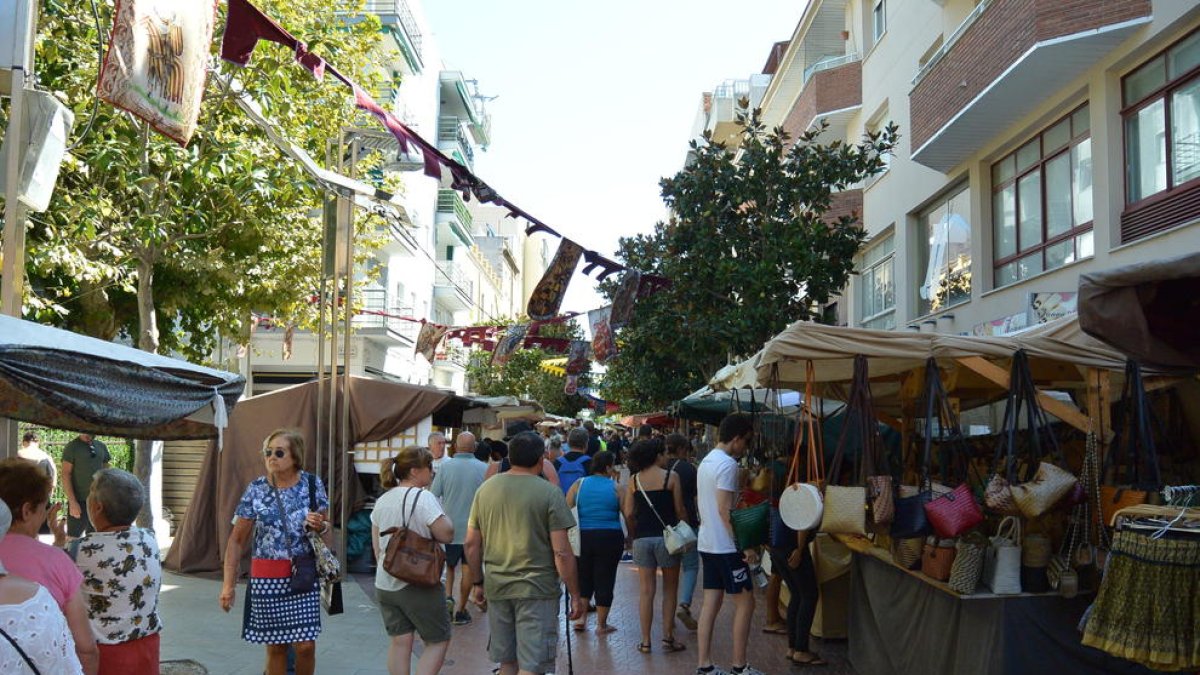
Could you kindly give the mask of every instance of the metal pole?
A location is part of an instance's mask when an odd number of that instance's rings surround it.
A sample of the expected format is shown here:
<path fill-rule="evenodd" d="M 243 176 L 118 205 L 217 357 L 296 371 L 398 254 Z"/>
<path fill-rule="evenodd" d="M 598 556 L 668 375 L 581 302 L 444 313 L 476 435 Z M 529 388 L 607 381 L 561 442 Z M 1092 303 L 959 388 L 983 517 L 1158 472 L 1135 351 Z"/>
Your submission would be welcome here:
<path fill-rule="evenodd" d="M 331 311 L 330 318 L 330 391 L 328 409 L 328 434 L 325 449 L 327 456 L 329 471 L 328 491 L 331 502 L 340 493 L 341 487 L 337 481 L 336 470 L 336 417 L 338 356 L 337 349 L 337 324 L 339 293 L 337 267 L 337 243 L 340 226 L 340 220 L 334 230 L 333 243 L 333 271 L 330 292 Z M 344 130 L 339 132 L 336 163 L 338 174 L 342 173 L 344 161 L 345 134 Z"/>
<path fill-rule="evenodd" d="M 348 513 L 349 502 L 347 485 L 352 467 L 350 460 L 350 453 L 353 447 L 349 425 L 350 415 L 351 345 L 353 312 L 352 307 L 353 298 L 354 214 L 353 203 L 349 202 L 347 209 L 346 225 L 345 285 L 344 324 L 343 337 L 344 354 L 343 361 L 343 395 L 341 416 L 342 446 L 341 468 L 343 477 L 340 505 L 340 530 L 338 554 L 342 568 L 345 569 Z M 351 178 L 356 178 L 356 166 L 359 148 L 359 141 L 356 137 L 350 144 L 351 154 L 349 169 Z"/>

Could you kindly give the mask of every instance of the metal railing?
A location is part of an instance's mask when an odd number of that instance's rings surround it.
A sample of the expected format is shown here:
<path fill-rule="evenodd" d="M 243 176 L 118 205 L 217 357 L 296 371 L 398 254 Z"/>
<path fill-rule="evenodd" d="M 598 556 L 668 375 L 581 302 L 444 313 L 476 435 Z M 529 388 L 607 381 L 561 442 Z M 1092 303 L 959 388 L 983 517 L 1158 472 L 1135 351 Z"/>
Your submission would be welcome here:
<path fill-rule="evenodd" d="M 435 286 L 444 286 L 455 287 L 461 293 L 469 299 L 473 296 L 474 283 L 465 273 L 459 265 L 452 261 L 437 261 L 438 273 L 435 278 Z"/>
<path fill-rule="evenodd" d="M 955 30 L 936 52 L 921 66 L 911 83 L 915 87 L 949 51 L 969 28 L 975 23 L 988 6 L 992 5 L 992 0 L 982 0 Z"/>
<path fill-rule="evenodd" d="M 463 131 L 461 118 L 455 117 L 440 117 L 438 127 L 438 142 L 456 144 L 460 148 L 464 158 L 468 164 L 473 163 L 474 155 L 474 150 L 471 142 Z"/>
<path fill-rule="evenodd" d="M 465 369 L 468 366 L 470 357 L 470 350 L 462 347 L 458 347 L 450 345 L 445 345 L 435 353 L 434 364 L 451 364 Z"/>
<path fill-rule="evenodd" d="M 437 211 L 443 213 L 452 213 L 465 230 L 469 233 L 473 224 L 473 218 L 465 203 L 457 191 L 449 189 L 442 189 L 438 191 Z"/>
<path fill-rule="evenodd" d="M 412 12 L 406 0 L 367 0 L 364 10 L 366 13 L 378 15 L 382 17 L 389 16 L 395 16 L 398 22 L 406 34 L 410 43 L 415 51 L 417 58 L 423 61 L 422 48 L 423 38 Z"/>
<path fill-rule="evenodd" d="M 809 66 L 803 71 L 802 87 L 806 85 L 815 73 L 833 69 L 848 64 L 860 61 L 862 56 L 858 53 L 854 52 L 839 57 L 827 58 Z"/>
<path fill-rule="evenodd" d="M 418 323 L 404 320 L 397 317 L 412 317 L 413 308 L 389 303 L 386 290 L 381 288 L 361 290 L 363 313 L 356 314 L 353 323 L 357 329 L 384 329 L 410 341 L 416 341 Z"/>

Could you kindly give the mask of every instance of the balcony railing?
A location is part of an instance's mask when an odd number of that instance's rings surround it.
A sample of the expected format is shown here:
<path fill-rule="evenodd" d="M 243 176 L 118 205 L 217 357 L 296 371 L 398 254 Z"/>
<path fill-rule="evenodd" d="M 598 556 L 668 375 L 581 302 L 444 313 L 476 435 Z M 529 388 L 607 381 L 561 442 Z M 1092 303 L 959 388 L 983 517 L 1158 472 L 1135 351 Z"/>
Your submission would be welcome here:
<path fill-rule="evenodd" d="M 459 292 L 468 298 L 473 297 L 474 283 L 462 269 L 459 265 L 451 261 L 438 261 L 437 265 L 438 273 L 435 278 L 435 286 L 449 286 L 457 288 Z"/>
<path fill-rule="evenodd" d="M 824 59 L 806 68 L 803 73 L 802 87 L 808 83 L 815 73 L 833 69 L 848 64 L 857 62 L 861 60 L 861 55 L 856 52 L 837 57 Z"/>
<path fill-rule="evenodd" d="M 438 143 L 456 145 L 460 150 L 467 164 L 472 164 L 474 157 L 474 150 L 471 142 L 463 131 L 462 120 L 457 117 L 439 117 L 438 138 Z"/>
<path fill-rule="evenodd" d="M 443 345 L 435 354 L 434 363 L 436 365 L 450 364 L 465 369 L 469 364 L 470 354 L 470 350 L 460 347 Z"/>
<path fill-rule="evenodd" d="M 918 72 L 911 82 L 913 86 L 917 85 L 950 50 L 962 36 L 987 8 L 991 4 L 991 0 L 981 0 L 979 4 L 975 7 L 942 45 L 920 68 Z"/>
<path fill-rule="evenodd" d="M 465 203 L 457 191 L 448 189 L 444 189 L 438 191 L 437 211 L 441 213 L 451 213 L 468 233 L 471 229 L 473 224 L 473 218 Z"/>
<path fill-rule="evenodd" d="M 361 291 L 362 304 L 361 308 L 362 312 L 355 316 L 353 322 L 356 329 L 384 329 L 410 341 L 415 341 L 417 333 L 417 323 L 410 321 L 403 320 L 396 317 L 412 317 L 412 307 L 401 306 L 389 303 L 386 289 L 374 288 Z"/>
<path fill-rule="evenodd" d="M 404 31 L 418 59 L 423 61 L 422 50 L 423 38 L 412 12 L 406 0 L 367 0 L 365 7 L 365 13 L 378 15 L 387 23 L 386 18 L 394 17 Z"/>

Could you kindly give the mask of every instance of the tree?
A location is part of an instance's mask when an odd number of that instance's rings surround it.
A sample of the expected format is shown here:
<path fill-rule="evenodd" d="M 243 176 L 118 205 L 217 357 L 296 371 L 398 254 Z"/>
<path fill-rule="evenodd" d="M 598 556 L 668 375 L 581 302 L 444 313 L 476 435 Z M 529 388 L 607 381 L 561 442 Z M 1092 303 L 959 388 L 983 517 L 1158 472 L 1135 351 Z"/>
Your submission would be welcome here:
<path fill-rule="evenodd" d="M 564 377 L 550 373 L 541 367 L 543 361 L 561 356 L 540 348 L 532 349 L 520 349 L 513 353 L 502 366 L 492 363 L 492 352 L 478 350 L 472 352 L 467 371 L 471 392 L 486 396 L 510 395 L 538 401 L 549 414 L 573 417 L 588 403 L 581 395 L 568 396 L 564 392 Z M 582 330 L 574 321 L 555 324 L 543 324 L 538 333 L 543 336 L 573 339 L 582 339 Z M 578 386 L 582 388 L 590 385 L 590 374 L 582 374 Z M 498 321 L 489 325 L 507 325 L 528 320 L 520 319 L 513 322 Z"/>
<path fill-rule="evenodd" d="M 237 76 L 292 141 L 320 159 L 341 128 L 353 125 L 357 115 L 347 91 L 339 85 L 319 82 L 292 61 L 293 54 L 271 43 L 261 43 L 250 66 L 243 70 L 221 61 L 210 74 L 198 132 L 184 149 L 151 131 L 147 125 L 94 98 L 98 70 L 97 51 L 113 13 L 111 0 L 98 3 L 104 11 L 94 18 L 89 4 L 43 0 L 39 26 L 38 73 L 42 84 L 74 109 L 79 126 L 48 212 L 31 216 L 27 269 L 30 281 L 26 302 L 34 318 L 104 339 L 127 334 L 145 351 L 173 350 L 194 361 L 210 361 L 218 334 L 246 339 L 253 310 L 268 313 L 285 323 L 307 323 L 315 311 L 310 300 L 319 280 L 321 225 L 309 214 L 322 207 L 322 195 L 295 163 L 282 158 L 265 134 L 237 109 L 229 95 L 228 78 Z M 261 0 L 262 9 L 307 41 L 309 48 L 374 88 L 379 77 L 368 67 L 380 38 L 378 20 L 340 21 L 324 0 Z M 139 442 L 135 465 L 139 479 L 150 480 L 149 446 Z M 368 223 L 361 238 L 362 250 L 378 244 Z M 352 15 L 362 13 L 362 0 L 336 8 Z"/>
<path fill-rule="evenodd" d="M 693 159 L 681 172 L 660 182 L 662 198 L 672 213 L 668 221 L 657 223 L 654 233 L 621 239 L 618 254 L 627 266 L 669 278 L 673 285 L 652 296 L 639 299 L 632 322 L 618 335 L 619 355 L 609 363 L 604 383 L 605 396 L 628 410 L 655 411 L 701 387 L 725 363 L 752 355 L 763 343 L 793 321 L 819 318 L 820 309 L 846 285 L 856 254 L 866 236 L 855 215 L 828 216 L 833 193 L 847 188 L 884 169 L 882 156 L 893 148 L 898 134 L 895 126 L 865 136 L 860 144 L 816 142 L 825 125 L 803 133 L 793 145 L 783 129 L 765 130 L 757 110 L 739 115 L 743 130 L 737 152 L 706 137 L 691 144 Z M 610 299 L 616 291 L 615 282 L 600 287 Z"/>

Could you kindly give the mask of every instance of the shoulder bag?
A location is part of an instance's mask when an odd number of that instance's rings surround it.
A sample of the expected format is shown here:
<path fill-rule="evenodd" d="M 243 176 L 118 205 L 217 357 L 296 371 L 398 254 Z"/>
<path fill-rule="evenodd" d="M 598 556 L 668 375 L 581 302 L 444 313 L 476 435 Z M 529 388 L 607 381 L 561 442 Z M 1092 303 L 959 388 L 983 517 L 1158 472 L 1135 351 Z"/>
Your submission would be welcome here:
<path fill-rule="evenodd" d="M 956 541 L 955 547 L 957 552 L 952 565 L 948 584 L 952 590 L 961 595 L 969 595 L 975 592 L 979 584 L 983 570 L 984 559 L 987 548 L 987 539 L 980 531 L 974 531 Z"/>
<path fill-rule="evenodd" d="M 574 556 L 579 557 L 581 554 L 581 538 L 580 523 L 578 511 L 579 500 L 582 493 L 582 489 L 587 477 L 582 477 L 577 482 L 579 486 L 576 492 L 575 506 L 571 507 L 570 510 L 574 523 L 567 531 L 569 543 Z"/>
<path fill-rule="evenodd" d="M 779 504 L 780 517 L 789 528 L 796 531 L 810 531 L 822 522 L 824 510 L 822 492 L 825 479 L 823 442 L 819 420 L 812 407 L 815 400 L 813 388 L 814 366 L 811 360 L 806 364 L 806 383 L 804 397 L 801 405 L 787 481 L 788 485 L 780 495 Z M 805 482 L 799 481 L 799 465 L 802 446 L 807 448 Z M 776 365 L 774 378 L 778 378 Z"/>
<path fill-rule="evenodd" d="M 634 480 L 639 491 L 658 520 L 663 527 L 664 544 L 670 554 L 674 555 L 684 553 L 696 545 L 697 541 L 697 535 L 691 526 L 687 523 L 685 518 L 680 518 L 675 525 L 667 525 L 655 508 L 641 484 L 639 476 L 635 475 Z M 669 483 L 670 471 L 668 471 L 665 483 Z"/>
<path fill-rule="evenodd" d="M 289 581 L 289 587 L 293 593 L 305 593 L 315 590 L 317 583 L 317 570 L 315 556 L 310 553 L 293 556 L 291 563 L 291 575 Z M 292 548 L 292 539 L 290 535 L 290 528 L 283 502 L 278 488 L 272 483 L 271 487 L 276 501 L 280 519 L 280 528 L 284 535 L 285 543 L 290 554 Z"/>
<path fill-rule="evenodd" d="M 829 476 L 830 485 L 825 488 L 824 501 L 824 514 L 820 532 L 865 535 L 868 504 L 865 470 L 865 465 L 869 460 L 871 439 L 877 431 L 870 409 L 869 383 L 864 356 L 858 354 L 855 358 L 853 381 L 844 414 L 843 426 Z M 846 450 L 851 435 L 857 436 L 859 454 L 853 478 L 849 486 L 832 484 L 841 480 L 840 473 Z"/>
<path fill-rule="evenodd" d="M 401 508 L 403 520 L 400 527 L 392 527 L 382 531 L 380 535 L 390 535 L 383 562 L 384 568 L 391 576 L 417 587 L 432 588 L 440 584 L 446 556 L 442 547 L 437 541 L 419 534 L 409 529 L 409 525 L 421 498 L 422 488 L 408 488 L 404 496 Z M 403 516 L 410 496 L 416 489 L 416 496 L 406 518 Z"/>
<path fill-rule="evenodd" d="M 1002 520 L 996 535 L 991 538 L 989 548 L 985 557 L 984 572 L 984 581 L 995 595 L 1013 595 L 1021 593 L 1020 571 L 1021 565 L 1021 529 L 1019 517 L 1009 516 Z"/>
<path fill-rule="evenodd" d="M 1104 525 L 1111 525 L 1116 512 L 1124 508 L 1144 503 L 1162 487 L 1158 455 L 1151 422 L 1158 422 L 1146 398 L 1140 365 L 1130 359 L 1126 364 L 1120 418 L 1117 424 L 1107 463 L 1108 484 L 1100 487 L 1100 506 Z"/>
<path fill-rule="evenodd" d="M 340 564 L 338 559 L 325 543 L 320 533 L 306 528 L 306 535 L 313 551 L 318 579 L 319 577 L 322 604 L 328 615 L 333 616 L 343 613 L 344 609 L 340 578 Z M 309 502 L 309 511 L 317 512 L 316 489 L 316 475 L 307 474 Z"/>
<path fill-rule="evenodd" d="M 946 539 L 958 537 L 983 522 L 983 514 L 970 488 L 971 457 L 962 435 L 957 416 L 950 404 L 942 383 L 939 369 L 935 359 L 930 358 L 926 366 L 926 397 L 925 470 L 928 474 L 935 420 L 939 439 L 950 444 L 950 455 L 944 455 L 947 466 L 942 467 L 943 478 L 949 482 L 954 478 L 961 479 L 961 483 L 951 491 L 931 498 L 923 507 L 931 528 L 937 536 Z"/>

